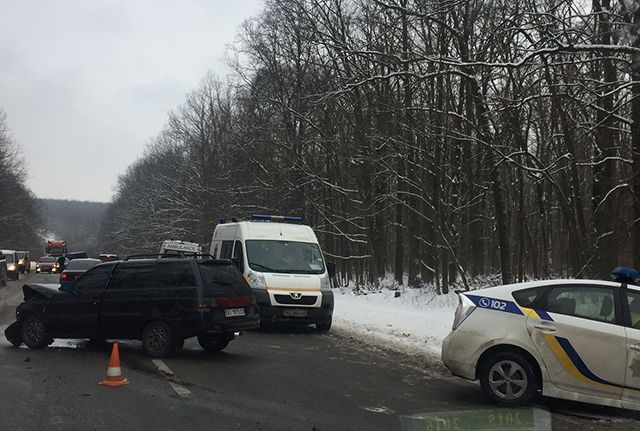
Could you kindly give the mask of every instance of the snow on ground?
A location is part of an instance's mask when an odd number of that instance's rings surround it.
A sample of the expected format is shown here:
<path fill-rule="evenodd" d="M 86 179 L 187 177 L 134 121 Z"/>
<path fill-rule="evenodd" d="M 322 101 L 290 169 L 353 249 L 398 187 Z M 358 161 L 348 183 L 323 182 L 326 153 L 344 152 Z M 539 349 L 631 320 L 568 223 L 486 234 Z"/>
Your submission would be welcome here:
<path fill-rule="evenodd" d="M 333 322 L 333 329 L 354 337 L 360 340 L 377 346 L 411 354 L 428 356 L 434 359 L 439 358 L 442 341 L 451 330 L 454 314 L 458 303 L 457 294 L 435 295 L 433 289 L 416 289 L 367 291 L 356 293 L 348 289 L 334 291 L 335 303 Z M 396 292 L 400 293 L 400 297 L 395 297 Z"/>

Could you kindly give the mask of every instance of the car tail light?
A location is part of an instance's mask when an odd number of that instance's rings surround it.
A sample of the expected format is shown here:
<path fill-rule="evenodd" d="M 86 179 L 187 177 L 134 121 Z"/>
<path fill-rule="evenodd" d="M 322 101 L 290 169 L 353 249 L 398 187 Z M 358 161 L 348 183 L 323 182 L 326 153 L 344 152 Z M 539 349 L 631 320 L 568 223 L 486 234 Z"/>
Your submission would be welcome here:
<path fill-rule="evenodd" d="M 455 313 L 452 329 L 453 330 L 457 329 L 460 325 L 473 311 L 476 307 L 474 303 L 462 293 L 459 293 L 459 303 Z"/>
<path fill-rule="evenodd" d="M 206 298 L 200 299 L 197 304 L 197 308 L 203 308 L 201 309 L 212 308 L 226 308 L 243 307 L 251 305 L 253 302 L 253 296 L 231 296 L 233 297 L 228 297 Z"/>
<path fill-rule="evenodd" d="M 64 272 L 63 272 L 60 277 L 61 281 L 69 281 L 69 277 L 68 273 Z"/>
<path fill-rule="evenodd" d="M 222 308 L 242 307 L 246 306 L 251 305 L 252 301 L 252 296 L 234 296 L 232 297 L 223 297 L 215 298 L 215 303 L 217 307 Z"/>

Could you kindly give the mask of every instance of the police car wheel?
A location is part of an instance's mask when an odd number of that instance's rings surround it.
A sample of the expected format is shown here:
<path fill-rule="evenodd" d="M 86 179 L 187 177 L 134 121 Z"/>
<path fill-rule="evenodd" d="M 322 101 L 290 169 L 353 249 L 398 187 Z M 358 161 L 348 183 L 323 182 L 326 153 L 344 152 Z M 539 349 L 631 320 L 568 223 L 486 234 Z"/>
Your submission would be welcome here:
<path fill-rule="evenodd" d="M 143 348 L 147 355 L 151 357 L 158 358 L 167 356 L 170 352 L 173 346 L 172 333 L 171 327 L 163 321 L 155 321 L 148 324 L 143 332 Z"/>
<path fill-rule="evenodd" d="M 537 374 L 534 367 L 529 360 L 517 353 L 511 352 L 501 352 L 493 355 L 483 362 L 480 372 L 479 377 L 482 388 L 489 397 L 499 404 L 504 405 L 516 405 L 525 403 L 529 401 L 536 395 L 539 385 Z"/>

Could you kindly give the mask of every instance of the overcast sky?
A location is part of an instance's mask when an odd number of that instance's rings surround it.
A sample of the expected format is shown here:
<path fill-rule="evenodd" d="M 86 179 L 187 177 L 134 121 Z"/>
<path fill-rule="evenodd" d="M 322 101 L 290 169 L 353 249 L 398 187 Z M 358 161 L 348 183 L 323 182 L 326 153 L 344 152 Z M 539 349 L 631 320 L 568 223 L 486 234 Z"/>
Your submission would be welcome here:
<path fill-rule="evenodd" d="M 29 171 L 28 187 L 39 197 L 110 201 L 117 176 L 139 156 L 150 139 L 160 132 L 167 119 L 167 112 L 181 103 L 187 92 L 196 87 L 208 70 L 221 77 L 229 73 L 224 61 L 225 47 L 236 38 L 238 26 L 246 19 L 256 15 L 262 8 L 263 0 L 93 0 L 89 1 L 49 0 L 0 0 L 0 108 L 7 113 L 9 126 L 22 149 Z"/>

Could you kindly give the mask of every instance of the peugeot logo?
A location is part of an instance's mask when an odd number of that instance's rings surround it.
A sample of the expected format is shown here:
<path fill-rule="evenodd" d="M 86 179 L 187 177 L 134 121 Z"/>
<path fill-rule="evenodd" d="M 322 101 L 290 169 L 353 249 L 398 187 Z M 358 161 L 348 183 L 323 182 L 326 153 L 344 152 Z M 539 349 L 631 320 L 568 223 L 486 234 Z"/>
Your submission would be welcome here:
<path fill-rule="evenodd" d="M 290 293 L 291 298 L 297 300 L 301 299 L 302 295 L 301 293 Z"/>

